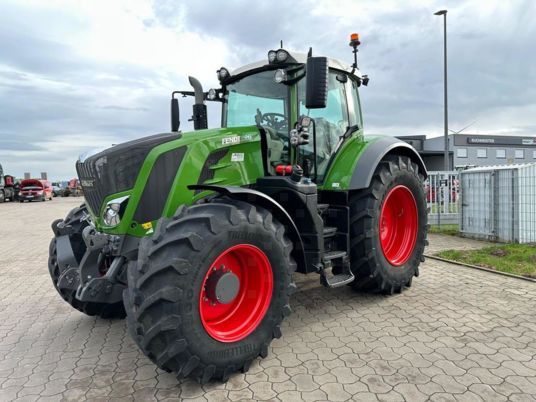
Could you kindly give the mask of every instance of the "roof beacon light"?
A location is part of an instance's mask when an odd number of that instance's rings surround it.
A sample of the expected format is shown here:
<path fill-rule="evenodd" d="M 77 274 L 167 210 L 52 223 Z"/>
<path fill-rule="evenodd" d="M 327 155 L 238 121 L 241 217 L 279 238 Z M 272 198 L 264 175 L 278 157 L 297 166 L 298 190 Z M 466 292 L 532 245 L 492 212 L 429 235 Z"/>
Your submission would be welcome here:
<path fill-rule="evenodd" d="M 352 70 L 349 74 L 354 74 L 355 70 L 358 68 L 357 61 L 357 57 L 358 47 L 361 43 L 359 39 L 359 34 L 357 33 L 352 33 L 350 36 L 350 41 L 349 46 L 353 47 L 354 62 L 352 65 Z"/>
<path fill-rule="evenodd" d="M 355 48 L 361 44 L 358 33 L 352 33 L 350 36 L 350 41 L 349 45 Z"/>

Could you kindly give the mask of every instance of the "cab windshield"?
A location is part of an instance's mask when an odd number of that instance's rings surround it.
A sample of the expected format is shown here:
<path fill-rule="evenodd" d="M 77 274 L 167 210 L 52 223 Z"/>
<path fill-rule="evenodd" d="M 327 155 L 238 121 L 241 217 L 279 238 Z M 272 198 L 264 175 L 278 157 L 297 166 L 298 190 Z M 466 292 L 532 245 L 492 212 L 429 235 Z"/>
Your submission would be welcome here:
<path fill-rule="evenodd" d="M 272 167 L 283 162 L 288 162 L 289 156 L 289 129 L 290 111 L 289 104 L 290 90 L 288 86 L 274 82 L 274 69 L 247 76 L 227 86 L 225 97 L 223 113 L 223 126 L 228 127 L 236 127 L 257 125 L 262 126 L 265 131 L 270 152 L 268 164 Z"/>
<path fill-rule="evenodd" d="M 287 86 L 274 82 L 274 71 L 270 70 L 247 76 L 242 79 L 227 86 L 227 92 L 225 96 L 224 113 L 224 122 L 226 127 L 232 127 L 249 126 L 259 124 L 273 128 L 277 131 L 288 132 L 289 108 L 289 89 Z"/>

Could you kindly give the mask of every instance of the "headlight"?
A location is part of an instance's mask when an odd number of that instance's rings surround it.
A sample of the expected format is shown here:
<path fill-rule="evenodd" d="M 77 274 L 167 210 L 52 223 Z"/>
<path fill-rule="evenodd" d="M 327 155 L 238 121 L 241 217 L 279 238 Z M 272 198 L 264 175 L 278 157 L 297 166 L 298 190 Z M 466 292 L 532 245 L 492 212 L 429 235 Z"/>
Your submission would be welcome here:
<path fill-rule="evenodd" d="M 288 52 L 282 49 L 281 49 L 277 51 L 276 56 L 278 62 L 283 62 L 287 60 L 289 56 Z"/>
<path fill-rule="evenodd" d="M 108 226 L 113 227 L 119 225 L 123 213 L 126 207 L 127 201 L 128 203 L 129 196 L 125 196 L 112 200 L 107 203 L 104 211 L 103 216 L 104 223 Z"/>
<path fill-rule="evenodd" d="M 269 63 L 271 63 L 275 62 L 276 58 L 276 51 L 272 50 L 271 49 L 268 53 L 268 59 Z"/>
<path fill-rule="evenodd" d="M 274 75 L 274 81 L 277 83 L 281 83 L 287 80 L 287 76 L 286 71 L 282 69 L 277 69 Z"/>
<path fill-rule="evenodd" d="M 229 71 L 224 67 L 221 67 L 217 72 L 218 80 L 221 81 L 222 81 L 228 78 L 230 75 Z"/>

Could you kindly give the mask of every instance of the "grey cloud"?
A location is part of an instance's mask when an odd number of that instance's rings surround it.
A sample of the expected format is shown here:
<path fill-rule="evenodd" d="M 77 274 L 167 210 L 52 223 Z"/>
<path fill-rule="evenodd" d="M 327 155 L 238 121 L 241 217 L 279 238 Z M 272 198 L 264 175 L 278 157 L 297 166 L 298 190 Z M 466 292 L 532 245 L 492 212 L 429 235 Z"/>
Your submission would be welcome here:
<path fill-rule="evenodd" d="M 126 111 L 139 111 L 144 112 L 149 111 L 149 109 L 145 107 L 129 107 L 114 105 L 105 105 L 107 106 L 102 106 L 99 108 L 106 110 Z"/>
<path fill-rule="evenodd" d="M 360 13 L 339 18 L 309 13 L 312 2 L 300 1 L 289 7 L 280 1 L 256 3 L 239 0 L 222 2 L 210 1 L 187 4 L 168 0 L 156 0 L 153 7 L 159 22 L 168 26 L 185 25 L 186 29 L 223 38 L 244 63 L 250 62 L 252 57 L 264 57 L 267 50 L 276 46 L 281 38 L 288 46 L 303 50 L 313 45 L 315 54 L 325 54 L 351 62 L 351 54 L 346 42 L 349 33 L 361 29 L 363 43 L 359 56 L 359 65 L 372 77 L 370 87 L 361 90 L 366 124 L 373 129 L 398 127 L 396 134 L 414 131 L 416 127 L 442 126 L 442 19 L 432 15 L 440 7 L 432 2 L 380 10 L 376 13 Z M 536 97 L 536 86 L 529 84 L 536 81 L 536 54 L 527 52 L 533 45 L 533 39 L 536 35 L 536 25 L 531 19 L 536 9 L 534 3 L 527 1 L 512 1 L 504 16 L 504 7 L 488 15 L 493 8 L 479 9 L 477 5 L 461 1 L 449 2 L 448 27 L 449 51 L 449 107 L 452 124 L 459 125 L 495 108 L 523 106 L 532 103 Z"/>
<path fill-rule="evenodd" d="M 35 142 L 35 137 L 27 135 L 25 136 L 14 133 L 0 132 L 0 152 L 11 151 L 41 151 L 46 150 L 42 146 Z"/>

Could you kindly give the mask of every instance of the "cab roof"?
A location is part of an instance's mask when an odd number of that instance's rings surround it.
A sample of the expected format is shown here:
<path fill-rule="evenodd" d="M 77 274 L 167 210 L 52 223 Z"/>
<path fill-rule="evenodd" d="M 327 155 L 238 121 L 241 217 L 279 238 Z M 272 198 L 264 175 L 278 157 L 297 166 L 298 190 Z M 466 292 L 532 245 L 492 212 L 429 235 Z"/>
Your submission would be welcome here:
<path fill-rule="evenodd" d="M 269 64 L 267 58 L 266 59 L 245 65 L 232 71 L 231 72 L 231 76 L 239 75 L 251 70 L 255 70 L 267 66 L 271 66 L 276 67 L 279 65 L 277 63 Z M 350 64 L 343 62 L 337 59 L 332 58 L 328 58 L 328 67 L 344 71 L 350 70 L 348 69 L 351 68 Z M 307 61 L 307 54 L 298 52 L 291 52 L 287 50 L 289 54 L 297 63 L 282 63 L 281 66 L 287 66 L 290 64 L 305 64 Z M 355 70 L 356 75 L 360 76 L 359 70 Z"/>

